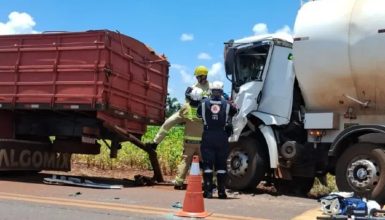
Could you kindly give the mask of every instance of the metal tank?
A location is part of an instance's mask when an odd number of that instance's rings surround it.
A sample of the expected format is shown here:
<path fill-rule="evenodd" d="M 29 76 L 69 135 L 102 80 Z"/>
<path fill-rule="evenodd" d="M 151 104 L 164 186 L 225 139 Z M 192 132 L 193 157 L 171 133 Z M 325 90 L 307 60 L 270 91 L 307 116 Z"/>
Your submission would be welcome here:
<path fill-rule="evenodd" d="M 352 108 L 358 114 L 383 114 L 385 109 L 385 0 L 320 0 L 318 1 L 310 1 L 303 5 L 298 14 L 294 29 L 294 42 L 293 49 L 295 70 L 308 111 L 322 111 L 345 112 Z"/>

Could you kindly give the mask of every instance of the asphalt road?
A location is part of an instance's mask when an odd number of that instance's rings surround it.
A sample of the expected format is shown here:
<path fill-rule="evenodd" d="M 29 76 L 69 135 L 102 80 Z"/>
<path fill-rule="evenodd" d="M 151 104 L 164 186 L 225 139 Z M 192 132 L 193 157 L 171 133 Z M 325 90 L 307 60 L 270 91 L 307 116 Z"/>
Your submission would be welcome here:
<path fill-rule="evenodd" d="M 186 191 L 175 191 L 171 185 L 166 184 L 151 186 L 134 186 L 133 181 L 117 179 L 95 178 L 87 178 L 96 182 L 114 184 L 121 184 L 125 187 L 121 189 L 95 189 L 82 187 L 42 184 L 43 177 L 50 177 L 46 174 L 35 174 L 33 175 L 11 175 L 1 176 L 0 185 L 0 207 L 1 219 L 74 219 L 91 220 L 112 219 L 184 219 L 173 215 L 181 209 L 173 207 L 177 202 L 183 203 Z M 204 199 L 204 209 L 212 214 L 206 219 L 237 219 L 241 220 L 260 219 L 275 219 L 279 220 L 292 219 L 316 219 L 319 203 L 313 199 L 295 197 L 283 195 L 274 195 L 258 190 L 248 193 L 229 193 L 229 199 L 225 200 L 213 199 Z"/>

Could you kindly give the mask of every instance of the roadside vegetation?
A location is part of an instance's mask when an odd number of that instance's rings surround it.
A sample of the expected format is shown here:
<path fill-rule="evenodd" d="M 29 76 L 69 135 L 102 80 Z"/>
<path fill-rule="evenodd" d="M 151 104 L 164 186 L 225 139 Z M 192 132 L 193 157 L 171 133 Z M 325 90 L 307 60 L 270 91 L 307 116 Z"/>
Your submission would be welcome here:
<path fill-rule="evenodd" d="M 337 187 L 335 183 L 335 177 L 331 175 L 327 175 L 327 186 L 322 185 L 318 179 L 316 177 L 313 187 L 309 193 L 310 196 L 316 198 L 318 198 L 326 195 L 332 192 L 336 192 L 338 191 Z"/>
<path fill-rule="evenodd" d="M 73 162 L 87 164 L 88 167 L 97 167 L 101 169 L 123 169 L 127 167 L 149 170 L 151 169 L 151 165 L 147 153 L 129 142 L 122 143 L 122 149 L 119 150 L 117 158 L 110 158 L 110 152 L 107 146 L 102 142 L 100 142 L 101 146 L 101 153 L 97 155 L 84 155 L 78 154 L 73 157 Z M 158 145 L 157 150 L 158 158 L 163 174 L 168 175 L 174 175 L 177 169 L 177 166 L 181 160 L 183 139 L 184 127 L 182 126 L 178 126 L 171 129 L 169 133 L 163 141 Z M 149 126 L 146 133 L 142 137 L 142 142 L 150 142 L 155 136 L 160 126 Z"/>
<path fill-rule="evenodd" d="M 144 170 L 152 170 L 147 154 L 142 150 L 129 142 L 122 143 L 122 148 L 118 153 L 118 157 L 112 160 L 109 156 L 110 153 L 108 147 L 102 142 L 100 142 L 102 146 L 101 149 L 101 153 L 97 155 L 82 155 L 78 154 L 73 157 L 73 162 L 85 164 L 89 167 L 96 167 L 103 170 L 112 170 L 117 169 L 132 168 Z M 177 168 L 177 166 L 181 160 L 184 128 L 183 126 L 178 126 L 171 129 L 169 133 L 157 148 L 157 152 L 160 166 L 163 174 L 166 175 L 175 175 Z M 327 180 L 329 186 L 323 186 L 316 177 L 315 183 L 309 195 L 317 198 L 337 190 L 333 176 L 328 175 Z M 153 139 L 159 129 L 159 126 L 149 126 L 146 133 L 142 137 L 142 142 L 148 142 Z"/>

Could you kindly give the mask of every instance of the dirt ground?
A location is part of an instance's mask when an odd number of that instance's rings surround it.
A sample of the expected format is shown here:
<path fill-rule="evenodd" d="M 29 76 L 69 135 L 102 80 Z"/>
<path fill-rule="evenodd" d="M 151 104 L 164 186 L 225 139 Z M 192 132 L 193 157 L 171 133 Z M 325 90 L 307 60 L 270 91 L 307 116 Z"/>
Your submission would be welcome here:
<path fill-rule="evenodd" d="M 87 164 L 76 163 L 72 163 L 72 167 L 71 171 L 67 172 L 55 171 L 43 171 L 48 174 L 69 175 L 74 176 L 93 177 L 104 178 L 115 179 L 119 179 L 123 180 L 125 179 L 134 180 L 135 176 L 139 175 L 152 178 L 154 174 L 152 170 L 145 170 L 137 169 L 129 167 L 122 168 L 108 169 L 102 169 L 98 167 L 94 166 L 88 167 Z M 163 177 L 166 183 L 171 183 L 175 176 L 166 175 L 163 174 Z"/>
<path fill-rule="evenodd" d="M 72 176 L 83 177 L 87 177 L 90 179 L 107 179 L 111 182 L 127 184 L 129 181 L 130 183 L 128 185 L 132 184 L 136 186 L 143 185 L 153 185 L 154 183 L 145 180 L 151 179 L 153 176 L 153 171 L 149 170 L 134 169 L 130 167 L 110 169 L 102 169 L 96 166 L 88 167 L 87 164 L 73 163 L 71 171 L 67 172 L 55 171 L 43 171 L 42 174 L 51 174 Z M 262 182 L 251 192 L 246 193 L 267 193 L 273 195 L 277 195 L 276 189 L 272 186 L 265 186 Z M 164 182 L 160 183 L 160 185 L 172 185 L 172 180 L 174 180 L 174 176 L 167 175 L 163 175 Z M 149 177 L 144 179 L 142 178 L 138 179 L 138 176 L 145 177 Z"/>
<path fill-rule="evenodd" d="M 71 171 L 67 172 L 53 171 L 43 171 L 42 174 L 51 174 L 72 176 L 83 177 L 87 177 L 90 179 L 108 179 L 113 182 L 120 183 L 122 182 L 127 183 L 127 181 L 134 185 L 152 185 L 155 183 L 149 181 L 153 176 L 154 174 L 152 170 L 135 169 L 131 167 L 108 169 L 102 169 L 96 166 L 92 166 L 90 167 L 86 164 L 76 163 L 72 163 L 72 167 Z M 276 188 L 271 185 L 265 184 L 265 182 L 261 182 L 254 190 L 248 191 L 245 193 L 266 193 L 272 195 L 279 195 L 283 192 L 277 192 Z M 173 176 L 163 174 L 164 182 L 160 183 L 162 185 L 172 185 Z M 322 196 L 317 193 L 310 193 L 304 197 L 313 198 L 318 198 Z"/>

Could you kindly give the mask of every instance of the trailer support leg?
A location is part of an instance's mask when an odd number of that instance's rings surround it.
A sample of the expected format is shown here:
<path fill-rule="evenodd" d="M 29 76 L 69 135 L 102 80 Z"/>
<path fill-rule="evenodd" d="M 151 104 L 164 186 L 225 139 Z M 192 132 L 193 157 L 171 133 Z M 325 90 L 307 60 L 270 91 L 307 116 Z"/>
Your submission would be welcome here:
<path fill-rule="evenodd" d="M 155 150 L 147 146 L 137 138 L 123 129 L 117 126 L 113 126 L 105 124 L 105 126 L 112 129 L 120 135 L 135 145 L 143 150 L 148 153 L 150 161 L 152 167 L 154 172 L 154 176 L 153 179 L 158 182 L 164 182 L 164 180 L 162 174 L 157 156 L 157 154 Z"/>
<path fill-rule="evenodd" d="M 152 167 L 154 172 L 154 176 L 153 179 L 158 182 L 163 182 L 164 180 L 161 171 L 156 151 L 151 148 L 148 147 L 142 142 L 134 136 L 130 134 L 129 133 L 127 137 L 129 141 L 148 153 L 150 161 Z"/>

